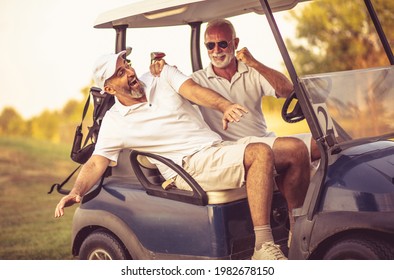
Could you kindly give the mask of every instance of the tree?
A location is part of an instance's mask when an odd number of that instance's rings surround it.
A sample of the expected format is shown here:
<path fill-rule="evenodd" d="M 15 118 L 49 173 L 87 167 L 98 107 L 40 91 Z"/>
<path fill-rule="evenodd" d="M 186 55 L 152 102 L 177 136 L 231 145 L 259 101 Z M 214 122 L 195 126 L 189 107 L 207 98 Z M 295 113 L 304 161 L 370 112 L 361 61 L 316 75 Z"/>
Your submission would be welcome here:
<path fill-rule="evenodd" d="M 52 141 L 56 143 L 60 142 L 72 144 L 76 127 L 81 122 L 82 114 L 87 97 L 89 93 L 90 86 L 86 86 L 80 90 L 84 98 L 81 101 L 73 100 L 68 101 L 60 111 L 57 110 L 53 111 L 45 110 L 37 116 L 25 121 L 21 116 L 14 108 L 8 107 L 4 108 L 0 115 L 0 136 L 27 136 L 36 139 Z M 88 122 L 92 120 L 92 107 L 91 105 L 85 117 L 86 123 L 83 128 L 84 133 L 87 133 L 87 127 L 92 124 Z M 92 104 L 94 102 L 90 100 Z"/>
<path fill-rule="evenodd" d="M 54 142 L 60 142 L 59 133 L 59 125 L 61 124 L 62 118 L 60 114 L 56 111 L 52 112 L 45 110 L 37 117 L 31 118 L 31 136 L 36 139 L 43 140 L 48 140 Z"/>
<path fill-rule="evenodd" d="M 14 108 L 7 107 L 5 108 L 4 108 L 0 116 L 0 135 L 13 136 L 23 136 L 27 134 L 27 127 L 25 122 L 21 116 Z"/>
<path fill-rule="evenodd" d="M 73 138 L 74 140 L 74 135 L 77 125 L 79 125 L 82 119 L 82 115 L 87 97 L 88 97 L 89 93 L 90 86 L 85 86 L 81 91 L 84 97 L 83 97 L 82 101 L 71 100 L 66 103 L 61 112 L 63 120 L 59 125 L 58 135 L 62 142 L 72 144 Z M 85 117 L 83 125 L 83 134 L 86 136 L 88 132 L 88 126 L 92 126 L 93 102 L 92 98 L 90 98 L 90 105 Z"/>
<path fill-rule="evenodd" d="M 296 34 L 297 40 L 293 41 L 287 40 L 286 42 L 290 52 L 292 55 L 294 64 L 298 74 L 305 74 L 357 69 L 376 66 L 389 65 L 389 63 L 374 26 L 368 15 L 364 2 L 360 0 L 354 1 L 331 0 L 329 1 L 313 1 L 306 5 L 301 9 L 290 13 L 292 20 L 296 20 Z M 381 21 L 384 30 L 390 42 L 394 42 L 394 34 L 392 31 L 394 28 L 394 1 L 390 0 L 372 1 L 376 11 Z"/>

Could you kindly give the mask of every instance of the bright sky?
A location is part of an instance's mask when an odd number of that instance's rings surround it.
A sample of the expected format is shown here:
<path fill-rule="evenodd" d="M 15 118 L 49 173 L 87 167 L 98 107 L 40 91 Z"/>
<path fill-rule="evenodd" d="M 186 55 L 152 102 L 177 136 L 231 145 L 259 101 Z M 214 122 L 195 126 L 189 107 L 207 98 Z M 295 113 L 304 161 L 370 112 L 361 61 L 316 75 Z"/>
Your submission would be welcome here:
<path fill-rule="evenodd" d="M 97 57 L 104 53 L 114 52 L 115 43 L 115 30 L 93 29 L 93 24 L 97 16 L 104 11 L 128 4 L 137 0 L 2 0 L 0 4 L 0 74 L 1 91 L 0 96 L 0 113 L 5 106 L 12 106 L 25 118 L 30 118 L 39 114 L 46 109 L 50 110 L 61 109 L 66 102 L 71 99 L 82 99 L 81 89 L 90 84 L 92 66 Z M 166 61 L 170 64 L 177 65 L 186 75 L 191 73 L 189 54 L 190 28 L 186 26 L 173 29 L 140 29 L 128 34 L 127 45 L 134 47 L 130 57 L 134 67 L 139 75 L 148 70 L 150 51 L 162 51 L 167 54 Z M 240 39 L 240 48 L 247 46 L 255 57 L 270 67 L 282 70 L 282 60 L 269 30 L 266 18 L 261 16 L 253 15 L 231 18 Z M 277 17 L 279 26 L 287 21 Z M 208 63 L 205 51 L 203 57 L 204 66 Z M 291 33 L 292 28 L 287 28 L 284 35 Z M 258 29 L 260 36 L 255 35 Z"/>

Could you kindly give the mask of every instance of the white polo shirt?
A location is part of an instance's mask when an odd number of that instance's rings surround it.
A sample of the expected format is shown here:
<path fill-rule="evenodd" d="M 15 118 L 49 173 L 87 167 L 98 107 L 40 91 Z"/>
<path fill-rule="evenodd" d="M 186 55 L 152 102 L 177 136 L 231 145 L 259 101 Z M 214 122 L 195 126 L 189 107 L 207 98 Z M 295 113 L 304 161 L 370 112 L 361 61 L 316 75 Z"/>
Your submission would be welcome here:
<path fill-rule="evenodd" d="M 238 61 L 238 67 L 237 71 L 230 82 L 222 77 L 217 76 L 214 72 L 211 64 L 205 69 L 194 72 L 192 75 L 193 80 L 203 86 L 216 91 L 229 100 L 242 105 L 248 109 L 249 113 L 244 115 L 240 122 L 236 123 L 230 123 L 227 130 L 223 130 L 221 122 L 222 117 L 221 113 L 211 109 L 203 107 L 199 107 L 206 123 L 225 140 L 235 141 L 246 136 L 274 136 L 274 134 L 267 131 L 267 125 L 262 110 L 262 96 L 275 96 L 275 90 L 265 78 L 256 70 L 248 66 L 242 62 Z"/>
<path fill-rule="evenodd" d="M 142 103 L 131 106 L 123 106 L 115 97 L 115 105 L 106 113 L 102 123 L 95 149 L 94 154 L 103 156 L 116 163 L 121 149 L 128 148 L 157 154 L 172 160 L 181 166 L 183 157 L 190 155 L 203 148 L 222 141 L 219 135 L 212 131 L 203 120 L 200 114 L 191 104 L 178 93 L 181 85 L 189 78 L 180 72 L 177 68 L 166 65 L 158 78 L 148 73 L 144 74 L 140 79 L 145 83 L 146 87 L 147 102 Z M 162 174 L 167 179 L 176 175 L 171 169 L 158 166 Z"/>

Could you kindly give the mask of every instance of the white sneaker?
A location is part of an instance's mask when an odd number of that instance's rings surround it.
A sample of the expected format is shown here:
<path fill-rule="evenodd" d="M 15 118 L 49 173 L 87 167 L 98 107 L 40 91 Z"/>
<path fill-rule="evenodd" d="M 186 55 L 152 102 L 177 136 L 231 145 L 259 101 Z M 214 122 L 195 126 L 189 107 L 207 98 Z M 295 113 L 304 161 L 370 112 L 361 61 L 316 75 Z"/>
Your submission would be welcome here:
<path fill-rule="evenodd" d="M 287 260 L 280 248 L 279 245 L 277 245 L 272 242 L 265 242 L 262 246 L 262 248 L 258 250 L 255 249 L 254 253 L 251 259 L 254 260 Z"/>

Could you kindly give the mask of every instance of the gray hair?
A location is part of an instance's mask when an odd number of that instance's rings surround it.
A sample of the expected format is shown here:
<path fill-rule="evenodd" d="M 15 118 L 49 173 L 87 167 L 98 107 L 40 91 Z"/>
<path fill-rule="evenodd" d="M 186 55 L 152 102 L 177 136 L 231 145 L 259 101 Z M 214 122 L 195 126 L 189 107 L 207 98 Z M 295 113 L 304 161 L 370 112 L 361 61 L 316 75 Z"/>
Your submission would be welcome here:
<path fill-rule="evenodd" d="M 233 39 L 236 38 L 236 33 L 233 25 L 230 21 L 225 19 L 219 18 L 220 19 L 215 19 L 208 22 L 205 32 L 204 36 L 208 35 L 207 34 L 207 31 L 212 27 L 226 27 L 230 29 L 232 34 L 232 37 Z"/>

